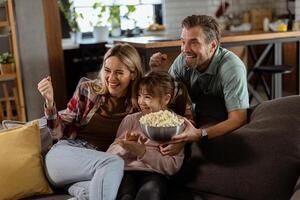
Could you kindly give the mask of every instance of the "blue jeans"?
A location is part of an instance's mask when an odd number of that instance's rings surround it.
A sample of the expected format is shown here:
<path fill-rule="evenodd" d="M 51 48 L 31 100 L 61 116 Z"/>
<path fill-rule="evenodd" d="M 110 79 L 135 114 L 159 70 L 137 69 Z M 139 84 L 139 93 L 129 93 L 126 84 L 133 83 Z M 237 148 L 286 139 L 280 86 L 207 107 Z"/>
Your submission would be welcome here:
<path fill-rule="evenodd" d="M 115 199 L 123 176 L 124 164 L 123 160 L 117 156 L 108 153 L 97 151 L 93 149 L 88 149 L 79 142 L 66 140 L 61 140 L 55 144 L 47 154 L 45 158 L 46 174 L 51 184 L 56 187 L 63 188 L 69 185 L 71 185 L 68 190 L 70 194 L 75 196 L 79 199 L 86 200 L 84 199 L 95 200 L 113 200 Z"/>

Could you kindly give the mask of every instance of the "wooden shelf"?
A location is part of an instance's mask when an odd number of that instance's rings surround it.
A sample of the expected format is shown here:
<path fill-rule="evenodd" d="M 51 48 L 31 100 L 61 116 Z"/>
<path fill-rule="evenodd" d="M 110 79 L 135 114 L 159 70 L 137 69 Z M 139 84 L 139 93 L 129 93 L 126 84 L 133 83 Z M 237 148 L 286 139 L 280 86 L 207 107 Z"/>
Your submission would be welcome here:
<path fill-rule="evenodd" d="M 15 73 L 8 74 L 4 74 L 0 75 L 0 90 L 2 91 L 2 95 L 0 98 L 0 121 L 4 119 L 15 119 L 23 121 L 27 120 L 26 119 L 26 115 L 24 101 L 23 87 L 22 82 L 21 69 L 19 57 L 16 24 L 14 14 L 14 9 L 13 0 L 6 0 L 0 5 L 2 13 L 2 8 L 4 8 L 6 19 L 0 20 L 0 29 L 6 29 L 0 34 L 0 38 L 7 37 L 7 41 L 9 42 L 9 49 L 7 50 L 13 54 L 15 63 Z M 13 82 L 13 84 L 7 83 L 9 82 Z"/>
<path fill-rule="evenodd" d="M 12 35 L 9 33 L 5 33 L 7 34 L 0 34 L 0 38 L 6 37 L 10 37 Z"/>
<path fill-rule="evenodd" d="M 0 21 L 0 28 L 4 27 L 8 27 L 9 26 L 9 22 L 7 21 Z"/>
<path fill-rule="evenodd" d="M 15 80 L 17 77 L 18 76 L 14 73 L 10 74 L 4 74 L 0 75 L 0 83 L 2 81 L 6 81 Z"/>

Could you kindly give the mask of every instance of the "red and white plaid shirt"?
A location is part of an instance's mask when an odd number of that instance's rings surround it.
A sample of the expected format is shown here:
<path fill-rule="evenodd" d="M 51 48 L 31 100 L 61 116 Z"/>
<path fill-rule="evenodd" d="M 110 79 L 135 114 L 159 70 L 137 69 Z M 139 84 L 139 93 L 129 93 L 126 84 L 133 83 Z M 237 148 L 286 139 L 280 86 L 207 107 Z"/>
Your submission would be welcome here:
<path fill-rule="evenodd" d="M 53 138 L 58 140 L 64 137 L 72 139 L 75 139 L 76 133 L 77 128 L 87 124 L 93 116 L 98 109 L 106 102 L 107 96 L 98 94 L 95 90 L 95 86 L 96 82 L 92 80 L 86 78 L 82 78 L 79 83 L 75 91 L 73 96 L 68 103 L 66 109 L 58 112 L 55 106 L 49 109 L 45 107 L 45 116 L 47 120 L 47 127 L 51 130 Z M 131 101 L 132 100 L 128 99 L 123 103 L 126 108 L 126 112 L 131 113 L 135 111 L 132 107 Z"/>

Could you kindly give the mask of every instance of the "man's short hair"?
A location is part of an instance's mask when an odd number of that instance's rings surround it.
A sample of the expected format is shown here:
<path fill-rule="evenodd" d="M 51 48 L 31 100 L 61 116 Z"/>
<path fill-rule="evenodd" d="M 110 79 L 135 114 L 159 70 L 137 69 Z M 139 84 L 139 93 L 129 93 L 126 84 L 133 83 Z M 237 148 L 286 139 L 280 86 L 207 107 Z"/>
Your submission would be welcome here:
<path fill-rule="evenodd" d="M 186 17 L 182 22 L 182 28 L 188 28 L 186 29 L 192 28 L 197 26 L 201 27 L 206 37 L 206 43 L 210 43 L 212 41 L 216 39 L 219 44 L 220 40 L 220 34 L 219 25 L 218 23 L 213 17 L 205 15 L 193 15 Z"/>

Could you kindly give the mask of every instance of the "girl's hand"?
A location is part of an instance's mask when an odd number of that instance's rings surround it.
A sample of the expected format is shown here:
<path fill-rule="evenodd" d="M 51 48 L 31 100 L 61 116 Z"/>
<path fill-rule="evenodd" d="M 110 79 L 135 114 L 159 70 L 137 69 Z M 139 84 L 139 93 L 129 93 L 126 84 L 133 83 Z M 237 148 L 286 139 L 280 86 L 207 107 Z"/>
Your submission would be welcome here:
<path fill-rule="evenodd" d="M 128 131 L 125 135 L 125 140 L 128 141 L 134 141 L 139 142 L 143 144 L 149 139 L 147 138 L 142 134 L 137 132 L 128 133 Z"/>
<path fill-rule="evenodd" d="M 135 132 L 129 133 L 128 131 L 125 135 L 125 140 L 128 141 L 138 141 L 138 140 L 140 136 L 140 134 Z"/>
<path fill-rule="evenodd" d="M 49 108 L 53 107 L 54 101 L 54 96 L 52 84 L 51 79 L 51 77 L 49 76 L 41 80 L 38 84 L 38 89 L 40 93 L 44 98 L 45 99 L 46 107 Z"/>
<path fill-rule="evenodd" d="M 128 133 L 128 131 L 125 135 L 125 139 L 118 140 L 118 144 L 128 151 L 129 151 L 139 157 L 143 157 L 146 151 L 145 145 L 144 145 L 145 143 L 148 139 L 141 134 L 136 132 Z"/>
<path fill-rule="evenodd" d="M 143 157 L 146 151 L 146 147 L 145 147 L 144 143 L 140 143 L 136 141 L 119 140 L 118 139 L 118 144 L 123 148 L 128 151 L 139 157 Z"/>
<path fill-rule="evenodd" d="M 194 127 L 190 121 L 185 118 L 184 118 L 186 125 L 186 127 L 184 131 L 180 134 L 173 136 L 171 140 L 168 144 L 178 143 L 185 142 L 196 142 L 200 140 L 201 136 L 201 130 L 198 129 Z"/>
<path fill-rule="evenodd" d="M 179 142 L 181 143 L 167 144 L 161 144 L 159 147 L 160 151 L 162 155 L 174 156 L 179 154 L 182 149 L 184 148 L 185 144 L 185 142 Z"/>

